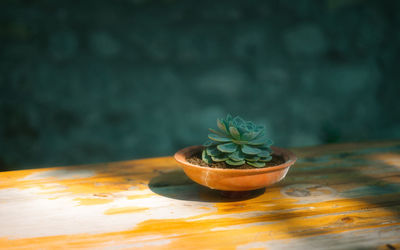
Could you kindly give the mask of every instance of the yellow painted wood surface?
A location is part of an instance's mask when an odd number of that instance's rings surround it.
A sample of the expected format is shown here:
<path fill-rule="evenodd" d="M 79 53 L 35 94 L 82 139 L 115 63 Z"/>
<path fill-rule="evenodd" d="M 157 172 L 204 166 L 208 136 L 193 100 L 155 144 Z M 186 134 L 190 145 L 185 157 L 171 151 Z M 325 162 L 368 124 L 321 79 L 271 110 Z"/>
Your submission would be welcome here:
<path fill-rule="evenodd" d="M 183 173 L 172 157 L 168 157 L 101 164 L 4 172 L 0 172 L 0 249 L 61 249 L 80 248 L 103 249 L 317 249 L 398 249 L 400 245 L 400 141 L 386 142 L 337 144 L 293 149 L 299 159 L 282 182 L 255 193 L 251 196 L 240 200 L 231 200 L 221 197 L 217 191 L 207 189 L 192 182 Z"/>

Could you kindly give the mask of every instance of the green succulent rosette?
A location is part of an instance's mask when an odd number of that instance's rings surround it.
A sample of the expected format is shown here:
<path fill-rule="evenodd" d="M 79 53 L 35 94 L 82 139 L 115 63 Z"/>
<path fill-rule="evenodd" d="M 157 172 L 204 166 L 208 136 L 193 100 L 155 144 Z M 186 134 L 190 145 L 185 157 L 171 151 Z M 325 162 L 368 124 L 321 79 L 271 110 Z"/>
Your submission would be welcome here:
<path fill-rule="evenodd" d="M 204 144 L 205 148 L 202 152 L 202 160 L 208 164 L 216 162 L 223 162 L 234 167 L 242 165 L 246 163 L 254 167 L 260 168 L 265 166 L 267 162 L 273 159 L 271 155 L 272 151 L 270 147 L 274 142 L 265 136 L 265 127 L 256 125 L 250 121 L 244 121 L 241 117 L 237 116 L 233 118 L 231 115 L 227 115 L 225 119 L 217 119 L 217 123 L 218 129 L 208 129 L 212 132 L 208 136 L 209 140 Z"/>

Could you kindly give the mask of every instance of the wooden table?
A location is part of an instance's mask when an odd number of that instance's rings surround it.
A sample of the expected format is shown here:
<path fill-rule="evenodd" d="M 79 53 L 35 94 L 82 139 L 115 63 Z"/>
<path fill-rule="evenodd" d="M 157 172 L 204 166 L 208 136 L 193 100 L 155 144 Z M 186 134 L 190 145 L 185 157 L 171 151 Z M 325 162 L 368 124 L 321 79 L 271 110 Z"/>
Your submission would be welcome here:
<path fill-rule="evenodd" d="M 390 142 L 328 145 L 293 149 L 299 159 L 282 182 L 242 200 L 232 200 L 221 198 L 218 192 L 202 187 L 188 180 L 171 157 L 158 158 L 101 164 L 4 172 L 0 173 L 0 248 L 11 249 L 93 248 L 98 249 L 316 249 L 396 249 L 400 248 L 400 141 Z"/>

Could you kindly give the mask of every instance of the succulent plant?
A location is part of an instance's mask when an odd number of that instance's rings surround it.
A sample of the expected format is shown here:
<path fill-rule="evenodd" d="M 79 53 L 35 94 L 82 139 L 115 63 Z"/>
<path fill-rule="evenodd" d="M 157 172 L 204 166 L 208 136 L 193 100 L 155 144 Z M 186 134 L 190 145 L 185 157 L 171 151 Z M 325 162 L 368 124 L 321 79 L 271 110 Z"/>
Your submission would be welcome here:
<path fill-rule="evenodd" d="M 233 167 L 237 167 L 246 163 L 256 168 L 264 167 L 266 162 L 270 161 L 272 158 L 271 154 L 272 152 L 270 146 L 274 143 L 265 136 L 265 128 L 262 126 L 258 126 L 250 121 L 244 121 L 241 117 L 237 116 L 233 118 L 231 115 L 227 115 L 225 119 L 217 119 L 217 123 L 218 129 L 209 129 L 212 133 L 207 136 L 210 140 L 203 144 L 205 147 L 202 152 L 202 160 L 209 164 L 215 162 L 224 162 Z"/>

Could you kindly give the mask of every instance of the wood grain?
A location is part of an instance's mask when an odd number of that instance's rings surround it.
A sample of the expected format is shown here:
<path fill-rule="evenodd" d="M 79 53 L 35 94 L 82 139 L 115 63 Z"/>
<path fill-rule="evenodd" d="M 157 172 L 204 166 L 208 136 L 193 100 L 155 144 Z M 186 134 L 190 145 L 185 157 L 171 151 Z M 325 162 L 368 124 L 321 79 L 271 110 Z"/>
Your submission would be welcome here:
<path fill-rule="evenodd" d="M 4 172 L 0 173 L 0 249 L 59 249 L 68 248 L 123 249 L 361 249 L 398 249 L 400 245 L 400 141 L 388 142 L 336 144 L 293 149 L 299 159 L 283 181 L 242 200 L 232 200 L 221 197 L 219 192 L 202 187 L 189 180 L 171 157 L 158 158 L 101 164 Z"/>

